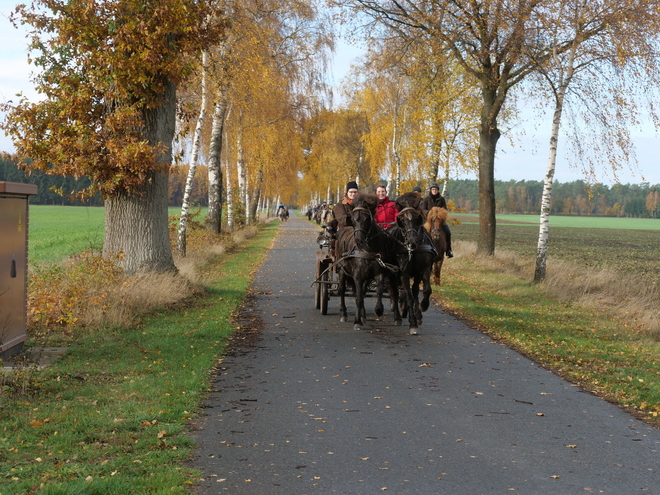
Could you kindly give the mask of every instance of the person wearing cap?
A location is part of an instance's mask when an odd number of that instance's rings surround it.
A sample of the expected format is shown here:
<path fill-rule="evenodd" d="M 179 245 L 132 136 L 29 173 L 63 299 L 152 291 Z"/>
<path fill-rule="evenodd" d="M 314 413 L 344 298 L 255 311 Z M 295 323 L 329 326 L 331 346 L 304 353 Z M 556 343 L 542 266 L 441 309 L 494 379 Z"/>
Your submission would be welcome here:
<path fill-rule="evenodd" d="M 387 228 L 394 224 L 398 213 L 395 202 L 391 201 L 388 196 L 386 186 L 382 185 L 378 185 L 375 190 L 378 200 L 376 212 L 374 218 L 377 224 L 383 228 Z"/>
<path fill-rule="evenodd" d="M 414 186 L 412 190 L 413 192 L 417 192 L 421 195 L 422 194 L 422 190 L 421 187 L 417 186 Z"/>
<path fill-rule="evenodd" d="M 336 231 L 344 227 L 351 225 L 351 212 L 353 208 L 353 201 L 357 196 L 358 192 L 358 186 L 356 181 L 349 181 L 346 186 L 346 190 L 345 197 L 334 207 L 333 212 L 335 219 L 333 223 L 333 227 Z"/>
<path fill-rule="evenodd" d="M 440 193 L 440 189 L 438 183 L 432 182 L 429 187 L 429 195 L 424 198 L 421 203 L 420 207 L 425 220 L 431 208 L 436 207 L 447 209 L 447 204 L 445 198 Z M 445 222 L 442 226 L 447 242 L 446 256 L 451 259 L 453 255 L 451 245 L 451 232 L 449 227 Z"/>

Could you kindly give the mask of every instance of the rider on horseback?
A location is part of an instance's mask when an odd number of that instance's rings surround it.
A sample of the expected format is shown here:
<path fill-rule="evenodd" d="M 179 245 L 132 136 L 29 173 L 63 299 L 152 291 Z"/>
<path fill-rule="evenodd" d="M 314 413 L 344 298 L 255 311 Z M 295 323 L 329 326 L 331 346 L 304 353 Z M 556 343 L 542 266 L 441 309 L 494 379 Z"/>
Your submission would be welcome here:
<path fill-rule="evenodd" d="M 445 198 L 440 193 L 439 185 L 435 182 L 430 184 L 429 189 L 429 195 L 424 198 L 420 206 L 425 220 L 428 215 L 428 212 L 435 206 L 442 208 L 447 209 L 447 204 Z M 442 228 L 446 238 L 447 243 L 446 256 L 451 259 L 454 256 L 452 252 L 451 243 L 451 232 L 447 223 L 443 223 Z"/>

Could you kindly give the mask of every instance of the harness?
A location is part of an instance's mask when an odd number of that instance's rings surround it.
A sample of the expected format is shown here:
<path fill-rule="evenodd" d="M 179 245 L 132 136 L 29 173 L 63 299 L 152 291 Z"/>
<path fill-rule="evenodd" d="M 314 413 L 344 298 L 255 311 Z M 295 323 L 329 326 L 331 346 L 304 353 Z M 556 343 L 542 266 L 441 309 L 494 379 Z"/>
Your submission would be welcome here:
<path fill-rule="evenodd" d="M 404 230 L 398 226 L 397 229 L 403 232 L 402 236 L 404 240 L 403 242 L 398 239 L 395 234 L 391 236 L 399 245 L 402 248 L 396 252 L 397 255 L 407 253 L 408 257 L 401 270 L 405 270 L 409 262 L 411 261 L 414 254 L 432 253 L 434 256 L 438 256 L 438 252 L 429 233 L 422 227 L 417 229 L 411 228 Z M 413 233 L 418 241 L 414 249 L 411 246 L 405 239 L 409 233 Z M 406 212 L 419 212 L 413 207 L 404 207 L 399 213 L 399 218 Z M 410 216 L 408 220 L 412 220 Z M 425 244 L 424 240 L 428 241 Z"/>

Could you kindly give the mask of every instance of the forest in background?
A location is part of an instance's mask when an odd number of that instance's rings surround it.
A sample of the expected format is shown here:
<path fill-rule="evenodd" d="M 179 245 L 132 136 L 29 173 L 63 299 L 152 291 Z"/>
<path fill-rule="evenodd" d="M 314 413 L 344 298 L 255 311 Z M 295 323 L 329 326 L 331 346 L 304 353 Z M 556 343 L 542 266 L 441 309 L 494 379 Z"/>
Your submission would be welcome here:
<path fill-rule="evenodd" d="M 565 183 L 554 182 L 553 189 L 552 215 L 633 217 L 640 218 L 660 218 L 660 184 L 618 184 L 611 186 L 600 184 L 591 184 L 579 180 Z M 0 181 L 37 184 L 40 193 L 30 199 L 31 204 L 79 206 L 81 202 L 67 196 L 61 196 L 55 191 L 60 188 L 66 195 L 88 186 L 89 178 L 79 179 L 50 175 L 35 170 L 28 176 L 9 159 L 0 157 Z M 495 180 L 497 213 L 535 214 L 540 211 L 543 181 L 499 181 Z M 452 200 L 458 209 L 468 212 L 476 212 L 478 207 L 478 180 L 450 180 L 447 190 L 447 198 Z M 168 206 L 181 206 L 188 166 L 173 167 L 177 173 L 170 174 Z M 195 179 L 191 196 L 191 203 L 200 206 L 206 206 L 208 181 L 205 173 L 199 173 Z M 84 204 L 90 206 L 100 206 L 104 203 L 97 194 Z"/>

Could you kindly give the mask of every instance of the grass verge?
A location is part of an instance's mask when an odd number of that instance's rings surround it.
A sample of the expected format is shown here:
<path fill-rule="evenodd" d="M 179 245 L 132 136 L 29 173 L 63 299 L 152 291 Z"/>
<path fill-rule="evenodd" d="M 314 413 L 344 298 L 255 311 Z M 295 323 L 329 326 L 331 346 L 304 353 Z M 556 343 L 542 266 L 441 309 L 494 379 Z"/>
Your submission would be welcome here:
<path fill-rule="evenodd" d="M 52 366 L 41 371 L 25 370 L 24 394 L 17 400 L 4 400 L 0 407 L 0 494 L 67 494 L 186 493 L 188 484 L 194 483 L 195 473 L 182 465 L 191 453 L 191 441 L 187 434 L 186 424 L 207 391 L 208 377 L 236 326 L 232 316 L 243 301 L 254 273 L 277 231 L 277 224 L 271 223 L 228 255 L 211 258 L 204 267 L 207 293 L 205 297 L 187 305 L 146 317 L 137 325 L 100 331 L 88 331 L 79 335 L 68 354 Z"/>
<path fill-rule="evenodd" d="M 619 405 L 637 417 L 660 428 L 660 343 L 628 327 L 620 318 L 614 319 L 605 312 L 561 301 L 551 295 L 543 286 L 530 283 L 531 277 L 523 278 L 518 274 L 511 272 L 510 260 L 496 257 L 480 258 L 465 243 L 457 242 L 455 252 L 458 256 L 444 263 L 441 286 L 434 288 L 436 302 L 474 327 L 526 355 L 543 366 L 603 398 Z"/>

